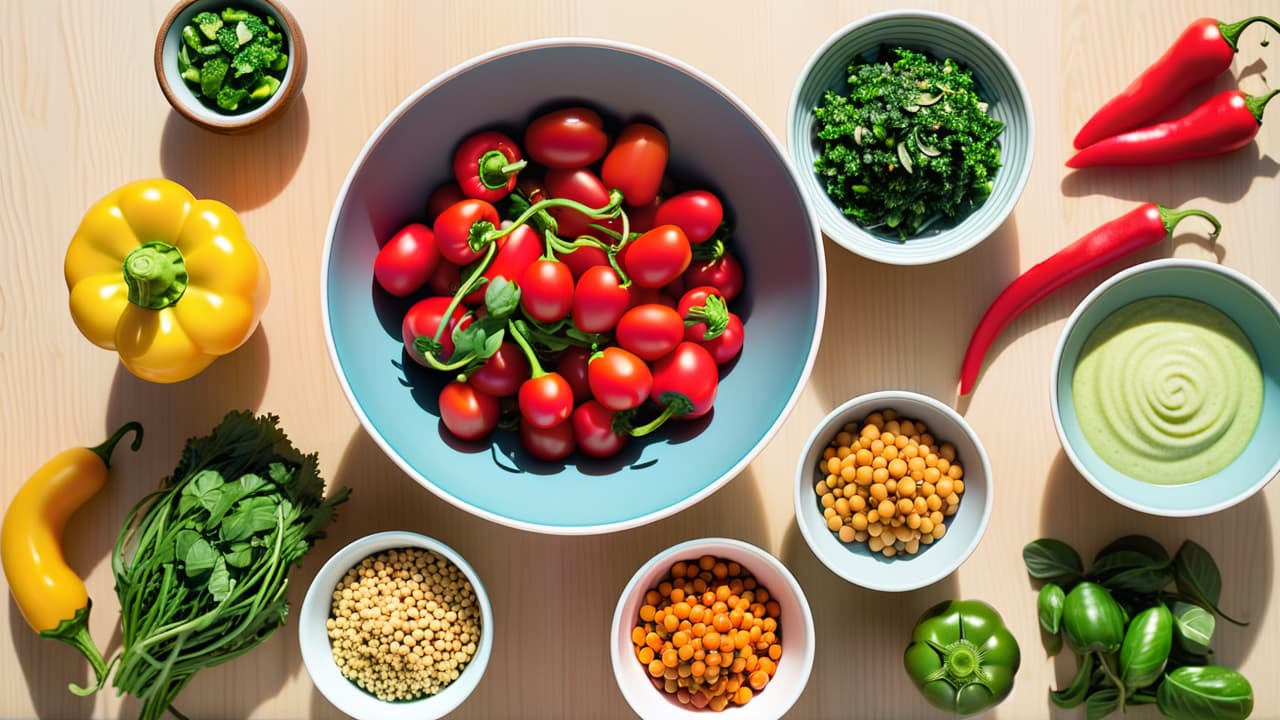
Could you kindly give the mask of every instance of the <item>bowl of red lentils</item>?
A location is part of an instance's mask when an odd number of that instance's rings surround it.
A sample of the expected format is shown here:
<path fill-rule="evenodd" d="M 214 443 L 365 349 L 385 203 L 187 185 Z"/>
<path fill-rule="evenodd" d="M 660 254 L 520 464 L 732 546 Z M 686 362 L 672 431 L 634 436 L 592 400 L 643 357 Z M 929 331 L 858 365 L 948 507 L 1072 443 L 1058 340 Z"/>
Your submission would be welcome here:
<path fill-rule="evenodd" d="M 658 553 L 636 572 L 620 596 L 611 626 L 611 660 L 617 684 L 632 709 L 643 718 L 670 718 L 685 714 L 726 711 L 741 719 L 779 718 L 797 701 L 806 684 L 814 662 L 815 634 L 810 606 L 799 583 L 781 562 L 764 550 L 744 542 L 720 537 L 687 541 Z"/>
<path fill-rule="evenodd" d="M 932 397 L 904 391 L 885 391 L 858 396 L 830 412 L 812 433 L 798 460 L 794 499 L 798 528 L 815 556 L 832 571 L 849 582 L 879 591 L 910 591 L 935 583 L 954 572 L 975 550 L 988 524 L 992 505 L 990 461 L 976 433 L 958 412 Z"/>
<path fill-rule="evenodd" d="M 457 708 L 480 683 L 492 651 L 492 608 L 477 573 L 453 549 L 436 540 L 413 532 L 389 531 L 366 536 L 351 543 L 332 556 L 315 576 L 303 601 L 298 625 L 300 647 L 306 669 L 316 687 L 338 709 L 354 718 L 386 720 L 440 718 Z"/>

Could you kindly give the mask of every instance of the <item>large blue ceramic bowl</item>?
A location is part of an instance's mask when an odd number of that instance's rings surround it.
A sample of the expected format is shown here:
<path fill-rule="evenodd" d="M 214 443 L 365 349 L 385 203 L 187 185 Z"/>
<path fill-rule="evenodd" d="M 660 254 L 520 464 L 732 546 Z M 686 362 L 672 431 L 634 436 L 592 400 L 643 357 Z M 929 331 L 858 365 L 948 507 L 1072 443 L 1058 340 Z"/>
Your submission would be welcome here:
<path fill-rule="evenodd" d="M 574 38 L 537 41 L 498 49 L 444 73 L 410 96 L 383 121 L 356 159 L 335 203 L 324 251 L 322 285 L 323 319 L 330 356 L 350 403 L 369 434 L 409 476 L 450 503 L 492 521 L 527 530 L 561 534 L 602 533 L 642 525 L 694 504 L 734 477 L 764 447 L 794 405 L 813 365 L 824 314 L 825 270 L 818 226 L 783 151 L 759 118 L 722 85 L 680 62 L 642 48 L 599 40 Z M 632 440 L 621 456 L 605 462 L 574 456 L 564 463 L 539 463 L 522 451 L 515 433 L 500 430 L 486 443 L 459 442 L 444 431 L 436 398 L 446 378 L 417 366 L 402 352 L 400 320 L 413 299 L 397 300 L 375 287 L 371 267 L 380 245 L 403 225 L 421 217 L 428 193 L 451 177 L 450 158 L 457 143 L 477 129 L 504 128 L 516 134 L 539 112 L 569 102 L 589 103 L 614 124 L 641 118 L 657 123 L 670 139 L 669 175 L 687 187 L 706 187 L 723 199 L 734 231 L 732 244 L 746 271 L 746 290 L 734 304 L 744 319 L 747 340 L 742 354 L 723 376 L 713 413 L 698 422 L 674 422 L 645 440 Z"/>

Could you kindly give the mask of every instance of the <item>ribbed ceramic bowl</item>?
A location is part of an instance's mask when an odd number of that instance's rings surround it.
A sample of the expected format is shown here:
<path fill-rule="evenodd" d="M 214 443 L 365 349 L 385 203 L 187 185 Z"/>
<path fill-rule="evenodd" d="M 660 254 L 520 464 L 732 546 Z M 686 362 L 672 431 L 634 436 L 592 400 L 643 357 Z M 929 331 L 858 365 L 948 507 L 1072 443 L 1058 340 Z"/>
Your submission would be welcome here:
<path fill-rule="evenodd" d="M 171 106 L 189 121 L 206 129 L 223 134 L 237 134 L 264 127 L 282 117 L 301 92 L 307 72 L 307 50 L 300 26 L 290 11 L 278 0 L 239 0 L 230 4 L 224 0 L 180 0 L 169 12 L 161 25 L 154 50 L 154 65 L 158 84 Z M 181 31 L 195 15 L 204 11 L 220 11 L 228 6 L 241 7 L 264 17 L 273 16 L 285 38 L 284 49 L 290 58 L 281 83 L 274 95 L 259 106 L 244 112 L 227 114 L 205 104 L 193 89 L 180 76 L 177 65 L 178 52 L 182 44 Z"/>
<path fill-rule="evenodd" d="M 1164 259 L 1138 265 L 1120 272 L 1101 284 L 1080 303 L 1066 322 L 1058 343 L 1050 376 L 1050 390 L 1053 418 L 1065 454 L 1080 473 L 1103 494 L 1132 509 L 1159 516 L 1181 517 L 1211 514 L 1240 503 L 1261 490 L 1280 470 L 1280 368 L 1280 306 L 1266 290 L 1243 274 L 1219 265 L 1196 260 Z M 1207 478 L 1186 484 L 1163 486 L 1136 480 L 1108 464 L 1094 451 L 1081 430 L 1072 393 L 1073 377 L 1085 343 L 1098 324 L 1119 309 L 1143 298 L 1173 296 L 1193 299 L 1212 306 L 1230 318 L 1245 333 L 1262 368 L 1264 396 L 1261 416 L 1250 442 L 1231 464 Z M 1178 392 L 1188 392 L 1176 375 L 1165 378 Z M 1202 399 L 1190 395 L 1188 403 Z"/>
<path fill-rule="evenodd" d="M 304 598 L 298 621 L 299 645 L 306 670 L 316 688 L 339 710 L 359 720 L 426 720 L 443 717 L 461 705 L 477 687 L 486 670 L 493 648 L 493 612 L 485 589 L 474 569 L 454 550 L 438 540 L 408 531 L 386 531 L 359 538 L 335 553 L 316 574 Z M 456 679 L 437 694 L 412 701 L 390 702 L 382 700 L 367 692 L 343 676 L 334 661 L 326 625 L 330 613 L 333 590 L 346 573 L 365 558 L 383 551 L 402 548 L 417 548 L 436 552 L 457 567 L 472 585 L 479 608 L 481 625 L 480 636 L 475 655 Z"/>
<path fill-rule="evenodd" d="M 357 158 L 336 200 L 325 246 L 321 290 L 323 322 L 331 358 L 350 403 L 374 441 L 413 479 L 454 505 L 495 522 L 537 532 L 575 534 L 609 532 L 648 523 L 696 503 L 732 478 L 762 449 L 791 410 L 811 370 L 820 337 L 825 301 L 825 271 L 819 230 L 786 157 L 763 123 L 723 86 L 683 63 L 642 48 L 601 40 L 576 38 L 544 40 L 499 49 L 453 68 L 416 91 L 385 119 Z M 421 215 L 430 191 L 452 177 L 450 159 L 456 145 L 477 129 L 506 128 L 518 137 L 535 114 L 565 102 L 589 103 L 615 124 L 639 117 L 653 120 L 668 134 L 671 152 L 668 174 L 692 187 L 707 187 L 723 199 L 734 230 L 731 242 L 747 273 L 744 292 L 734 303 L 746 326 L 743 353 L 723 376 L 711 417 L 695 422 L 675 422 L 645 438 L 632 440 L 617 459 L 591 461 L 578 456 L 557 465 L 535 461 L 521 449 L 516 433 L 499 430 L 491 443 L 456 442 L 441 425 L 436 398 L 448 377 L 420 368 L 403 353 L 400 323 L 413 298 L 399 302 L 375 286 L 371 268 L 380 243 Z"/>
<path fill-rule="evenodd" d="M 816 641 L 815 627 L 809 603 L 798 581 L 780 561 L 764 550 L 742 541 L 724 538 L 703 538 L 678 544 L 660 552 L 639 569 L 622 592 L 615 610 L 609 637 L 612 666 L 617 684 L 633 711 L 646 720 L 701 717 L 710 712 L 679 703 L 677 699 L 654 686 L 647 668 L 639 662 L 631 636 L 646 591 L 656 587 L 677 561 L 694 561 L 705 555 L 736 561 L 764 587 L 779 604 L 781 611 L 778 636 L 783 650 L 774 678 L 743 706 L 730 705 L 725 716 L 743 720 L 772 720 L 783 716 L 799 698 L 808 681 L 814 660 Z"/>
<path fill-rule="evenodd" d="M 787 138 L 791 156 L 801 176 L 801 186 L 814 207 L 823 232 L 835 242 L 858 255 L 889 264 L 920 265 L 942 261 L 971 249 L 992 234 L 1012 212 L 1029 178 L 1035 141 L 1030 97 L 1011 59 L 988 36 L 965 22 L 943 14 L 918 10 L 902 10 L 870 15 L 837 31 L 814 53 L 800 75 L 790 101 L 787 120 Z M 989 115 L 1006 124 L 998 140 L 1002 153 L 1002 166 L 997 173 L 993 191 L 983 204 L 952 224 L 940 221 L 905 242 L 899 242 L 896 233 L 865 229 L 843 214 L 827 194 L 824 183 L 813 168 L 821 149 L 816 140 L 814 111 L 827 90 L 847 92 L 847 68 L 855 58 L 873 59 L 882 46 L 907 48 L 927 52 L 937 58 L 952 57 L 974 73 L 980 97 L 990 104 Z"/>
<path fill-rule="evenodd" d="M 896 592 L 915 590 L 941 580 L 959 568 L 977 547 L 985 531 L 991 514 L 993 493 L 990 461 L 975 431 L 954 409 L 931 397 L 906 391 L 882 391 L 855 397 L 829 413 L 813 431 L 798 459 L 793 497 L 797 523 L 803 537 L 817 558 L 833 572 L 851 583 L 874 590 Z M 890 558 L 873 552 L 863 543 L 843 543 L 827 526 L 815 485 L 826 476 L 817 469 L 824 450 L 846 423 L 859 422 L 870 414 L 892 408 L 900 417 L 923 422 L 938 443 L 949 442 L 956 448 L 958 462 L 964 470 L 964 490 L 957 513 L 946 519 L 947 529 L 943 537 L 928 545 L 921 545 L 917 555 L 900 554 Z"/>

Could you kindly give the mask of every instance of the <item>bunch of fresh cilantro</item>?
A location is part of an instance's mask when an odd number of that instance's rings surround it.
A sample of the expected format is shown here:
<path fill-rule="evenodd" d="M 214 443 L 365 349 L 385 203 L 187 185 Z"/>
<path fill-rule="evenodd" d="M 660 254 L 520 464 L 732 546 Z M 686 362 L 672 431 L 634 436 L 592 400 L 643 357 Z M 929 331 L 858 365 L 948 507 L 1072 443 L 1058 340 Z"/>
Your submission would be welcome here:
<path fill-rule="evenodd" d="M 940 61 L 910 50 L 896 47 L 891 55 L 883 49 L 875 62 L 854 61 L 848 68 L 848 94 L 828 90 L 816 110 L 816 133 L 821 151 L 814 165 L 830 197 L 845 214 L 867 229 L 889 228 L 903 241 L 942 218 L 956 218 L 981 204 L 991 194 L 1001 155 L 997 139 L 1004 125 L 987 114 L 988 105 L 977 95 L 973 76 L 949 58 Z"/>
<path fill-rule="evenodd" d="M 279 428 L 276 416 L 233 411 L 207 436 L 189 440 L 177 467 L 160 489 L 143 499 L 131 512 L 117 540 L 111 559 L 122 613 L 123 646 L 114 678 L 115 687 L 142 699 L 141 718 L 159 718 L 197 670 L 226 662 L 256 647 L 287 619 L 287 570 L 299 563 L 334 518 L 335 507 L 347 499 L 349 488 L 326 500 L 315 454 L 301 454 Z"/>

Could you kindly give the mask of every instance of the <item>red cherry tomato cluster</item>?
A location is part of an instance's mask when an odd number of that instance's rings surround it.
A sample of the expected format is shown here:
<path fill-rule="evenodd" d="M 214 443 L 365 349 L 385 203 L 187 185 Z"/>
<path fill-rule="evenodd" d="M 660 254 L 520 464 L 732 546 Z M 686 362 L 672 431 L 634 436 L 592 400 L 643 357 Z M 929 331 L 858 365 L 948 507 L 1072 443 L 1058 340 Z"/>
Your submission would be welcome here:
<path fill-rule="evenodd" d="M 403 318 L 402 335 L 408 356 L 420 364 L 448 374 L 439 402 L 442 424 L 460 440 L 482 440 L 502 425 L 517 429 L 522 446 L 536 459 L 559 462 L 576 451 L 599 459 L 620 453 L 629 438 L 650 433 L 669 420 L 703 417 L 714 405 L 722 367 L 740 354 L 744 338 L 743 321 L 728 308 L 745 287 L 742 267 L 725 245 L 729 234 L 721 199 L 701 188 L 670 194 L 668 137 L 645 122 L 626 125 L 611 137 L 600 114 L 588 107 L 569 107 L 540 115 L 527 126 L 521 143 L 498 131 L 477 132 L 457 146 L 453 159 L 454 179 L 438 187 L 426 201 L 426 221 L 407 224 L 382 247 L 374 262 L 374 280 L 389 294 L 416 300 Z"/>

